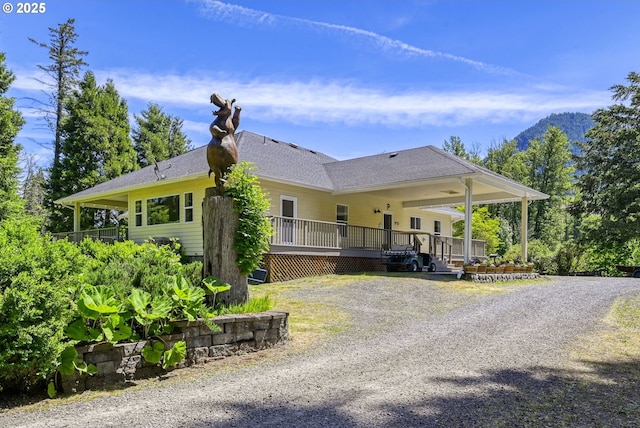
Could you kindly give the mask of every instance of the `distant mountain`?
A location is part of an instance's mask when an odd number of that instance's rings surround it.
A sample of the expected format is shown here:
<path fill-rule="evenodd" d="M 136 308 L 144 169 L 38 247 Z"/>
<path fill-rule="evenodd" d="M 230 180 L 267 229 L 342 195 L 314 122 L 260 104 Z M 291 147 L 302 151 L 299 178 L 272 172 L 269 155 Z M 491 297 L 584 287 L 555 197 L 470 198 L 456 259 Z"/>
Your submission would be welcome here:
<path fill-rule="evenodd" d="M 583 142 L 585 139 L 584 135 L 589 129 L 593 127 L 595 123 L 589 114 L 581 113 L 561 113 L 559 114 L 553 114 L 541 120 L 531 127 L 522 132 L 515 137 L 519 150 L 526 150 L 530 141 L 542 136 L 551 125 L 559 128 L 567 135 L 569 141 L 573 143 L 577 141 Z M 576 148 L 574 146 L 574 153 Z"/>

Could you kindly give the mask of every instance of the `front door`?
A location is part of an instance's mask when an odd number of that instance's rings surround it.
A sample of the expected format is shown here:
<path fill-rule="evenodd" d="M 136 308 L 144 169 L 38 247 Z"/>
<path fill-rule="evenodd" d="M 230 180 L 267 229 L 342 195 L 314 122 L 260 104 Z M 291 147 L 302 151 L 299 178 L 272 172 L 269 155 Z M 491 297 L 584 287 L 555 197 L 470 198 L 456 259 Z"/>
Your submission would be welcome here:
<path fill-rule="evenodd" d="M 383 223 L 384 235 L 383 239 L 384 239 L 383 243 L 385 248 L 391 249 L 392 244 L 392 238 L 393 216 L 391 213 L 383 213 Z"/>
<path fill-rule="evenodd" d="M 281 214 L 282 220 L 281 239 L 281 243 L 291 245 L 295 244 L 295 219 L 297 215 L 297 199 L 294 197 L 281 196 Z"/>

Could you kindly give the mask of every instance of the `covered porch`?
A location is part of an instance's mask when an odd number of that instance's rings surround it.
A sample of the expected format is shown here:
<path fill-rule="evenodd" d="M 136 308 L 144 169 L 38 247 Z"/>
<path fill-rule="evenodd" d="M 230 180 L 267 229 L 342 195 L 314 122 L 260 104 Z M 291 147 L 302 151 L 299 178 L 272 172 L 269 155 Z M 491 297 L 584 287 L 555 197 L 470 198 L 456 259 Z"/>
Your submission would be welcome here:
<path fill-rule="evenodd" d="M 463 262 L 464 258 L 464 239 L 417 231 L 404 231 L 367 227 L 347 224 L 277 216 L 270 217 L 274 233 L 271 239 L 271 253 L 278 254 L 308 253 L 345 254 L 379 258 L 382 250 L 398 247 L 416 247 L 422 252 L 428 253 L 440 260 L 455 261 Z M 470 252 L 472 258 L 486 259 L 485 242 L 481 240 L 471 240 Z"/>

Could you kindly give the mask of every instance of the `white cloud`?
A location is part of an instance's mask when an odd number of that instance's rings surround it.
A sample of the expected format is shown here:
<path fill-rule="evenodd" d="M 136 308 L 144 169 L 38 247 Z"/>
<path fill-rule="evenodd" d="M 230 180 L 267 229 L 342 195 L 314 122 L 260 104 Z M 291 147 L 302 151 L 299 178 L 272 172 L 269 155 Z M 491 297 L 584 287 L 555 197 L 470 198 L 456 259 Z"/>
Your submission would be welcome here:
<path fill-rule="evenodd" d="M 521 75 L 523 74 L 509 68 L 492 65 L 460 56 L 416 47 L 399 40 L 392 39 L 374 32 L 354 27 L 273 14 L 223 2 L 218 0 L 197 0 L 201 5 L 201 10 L 208 18 L 218 21 L 230 22 L 240 26 L 266 25 L 273 26 L 291 25 L 299 26 L 316 31 L 327 31 L 338 34 L 350 39 L 357 37 L 366 41 L 386 52 L 398 53 L 411 56 L 429 57 L 435 57 L 469 65 L 477 69 L 492 73 L 506 75 Z"/>
<path fill-rule="evenodd" d="M 561 87 L 521 87 L 496 90 L 472 90 L 416 91 L 400 93 L 382 88 L 360 86 L 352 82 L 316 79 L 307 81 L 284 82 L 262 79 L 243 81 L 212 75 L 162 75 L 120 69 L 95 71 L 97 81 L 103 83 L 110 77 L 124 99 L 158 103 L 163 106 L 173 106 L 201 112 L 216 109 L 209 102 L 209 95 L 217 88 L 224 88 L 223 96 L 236 98 L 239 105 L 249 111 L 253 119 L 265 121 L 279 120 L 285 123 L 341 123 L 347 125 L 375 125 L 387 128 L 410 128 L 428 125 L 437 126 L 450 126 L 465 125 L 480 121 L 503 123 L 515 120 L 528 120 L 559 112 L 570 111 L 590 111 L 608 104 L 610 97 L 609 91 L 577 91 Z M 40 90 L 41 87 L 22 84 L 20 90 Z M 20 79 L 21 83 L 34 81 L 27 74 Z M 193 128 L 202 128 L 203 123 L 194 123 Z M 186 122 L 185 130 L 192 125 Z"/>
<path fill-rule="evenodd" d="M 258 79 L 246 82 L 212 76 L 165 76 L 121 71 L 103 73 L 112 77 L 122 97 L 156 102 L 162 105 L 173 105 L 194 109 L 215 109 L 209 103 L 210 88 L 224 88 L 223 96 L 234 96 L 240 105 L 251 112 L 251 116 L 257 120 L 280 120 L 293 123 L 313 122 L 318 123 L 375 124 L 385 127 L 412 127 L 424 125 L 456 125 L 488 120 L 498 123 L 510 120 L 540 117 L 553 112 L 572 111 L 589 111 L 607 104 L 611 94 L 604 91 L 572 91 L 565 88 L 556 88 L 552 91 L 532 87 L 528 93 L 526 88 L 498 90 L 389 92 L 382 88 L 368 88 L 355 85 L 350 82 L 316 80 L 287 82 L 281 82 Z"/>

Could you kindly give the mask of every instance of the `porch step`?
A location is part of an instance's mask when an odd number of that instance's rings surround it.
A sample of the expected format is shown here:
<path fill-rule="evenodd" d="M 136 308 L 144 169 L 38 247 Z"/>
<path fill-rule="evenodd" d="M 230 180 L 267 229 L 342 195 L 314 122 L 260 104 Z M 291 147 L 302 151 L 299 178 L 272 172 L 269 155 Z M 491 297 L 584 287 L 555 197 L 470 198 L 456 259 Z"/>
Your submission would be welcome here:
<path fill-rule="evenodd" d="M 455 269 L 455 265 L 448 263 L 446 263 L 442 260 L 438 258 L 433 258 L 432 260 L 436 265 L 436 272 L 453 272 Z"/>

